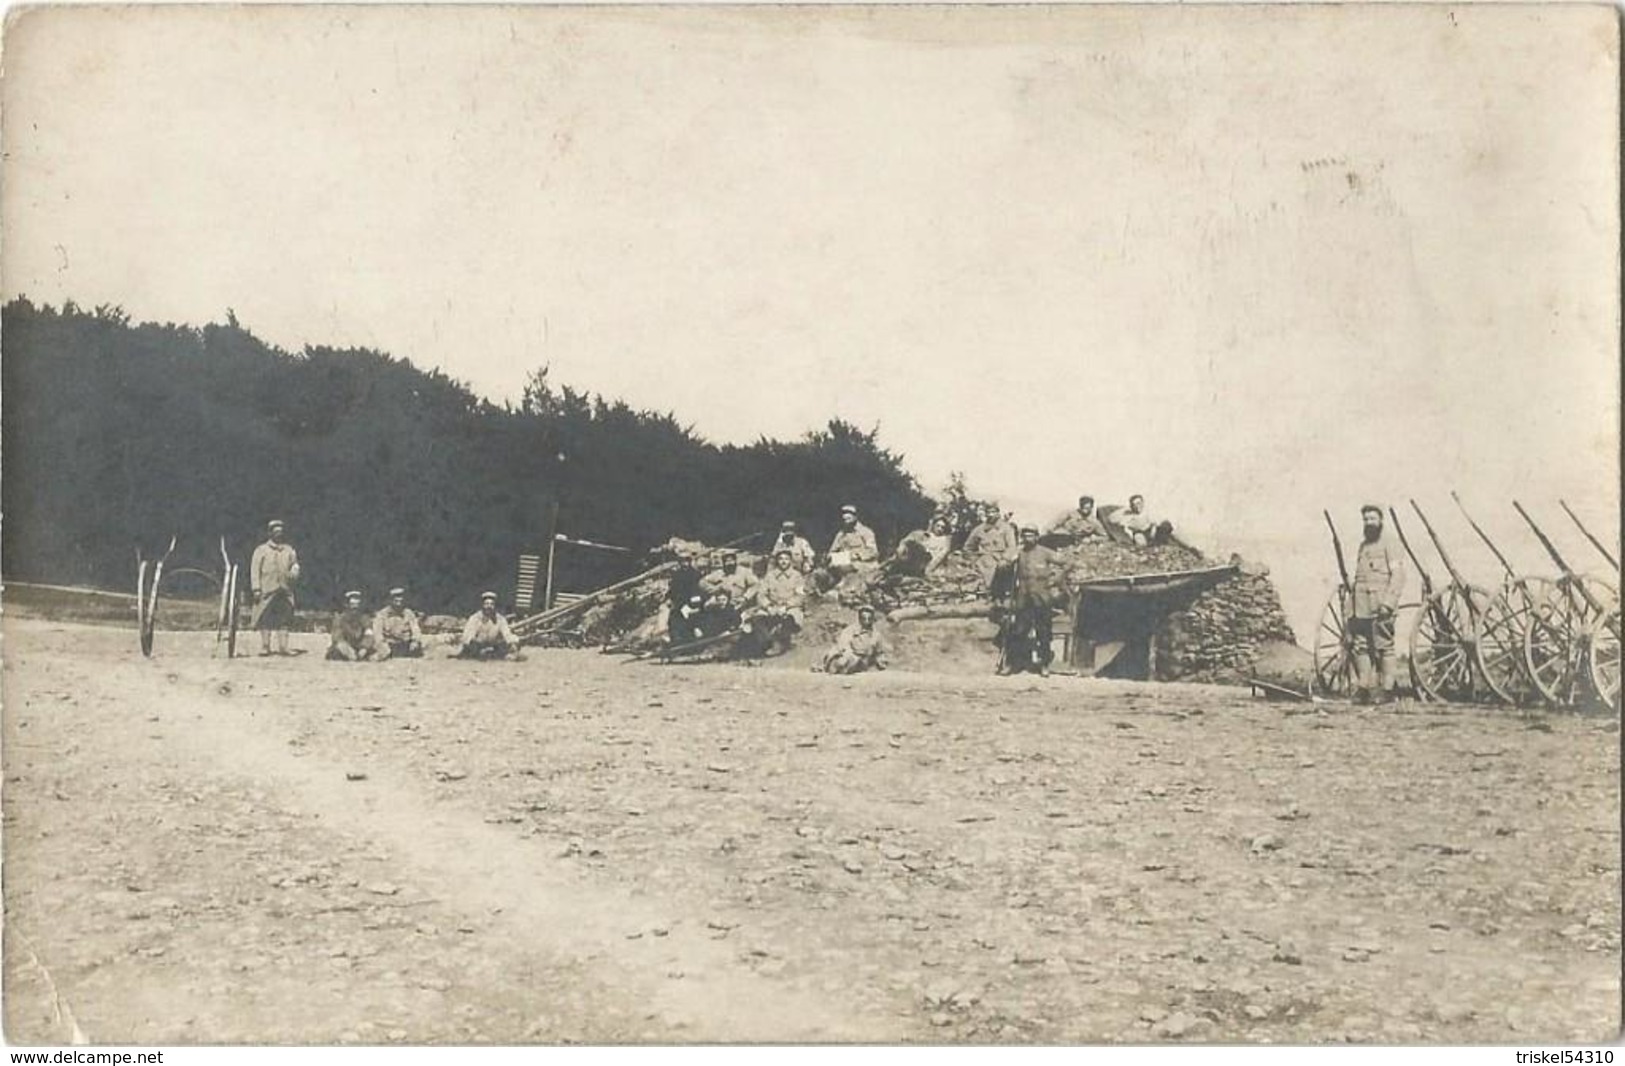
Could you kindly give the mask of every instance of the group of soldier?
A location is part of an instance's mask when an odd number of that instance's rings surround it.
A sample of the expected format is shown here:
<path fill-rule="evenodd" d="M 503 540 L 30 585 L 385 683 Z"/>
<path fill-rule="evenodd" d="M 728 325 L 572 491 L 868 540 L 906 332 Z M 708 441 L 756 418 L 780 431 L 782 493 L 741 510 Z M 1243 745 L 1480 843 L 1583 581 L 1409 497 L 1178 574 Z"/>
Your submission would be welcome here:
<path fill-rule="evenodd" d="M 995 503 L 982 504 L 980 520 L 957 537 L 950 518 L 939 513 L 926 529 L 905 536 L 889 563 L 905 561 L 928 574 L 956 550 L 970 560 L 1005 612 L 998 673 L 1050 672 L 1053 612 L 1065 601 L 1065 567 L 1054 547 L 1093 541 L 1145 546 L 1173 540 L 1171 525 L 1146 515 L 1143 496 L 1134 495 L 1127 506 L 1099 512 L 1088 495 L 1041 534 L 1037 526 L 1016 527 Z M 809 600 L 816 592 L 847 584 L 859 587 L 882 567 L 877 539 L 852 504 L 842 507 L 839 527 L 824 554 L 817 553 L 792 520 L 785 520 L 767 553 L 769 561 L 763 576 L 740 564 L 739 553 L 729 548 L 717 552 L 708 573 L 686 561 L 671 578 L 666 615 L 668 648 L 704 646 L 716 639 L 735 636 L 731 654 L 754 658 L 784 654 L 802 629 Z M 418 615 L 406 605 L 407 589 L 396 586 L 381 609 L 369 614 L 359 590 L 348 591 L 330 626 L 329 660 L 376 661 L 424 656 L 425 643 Z M 293 619 L 299 571 L 297 551 L 285 540 L 285 522 L 273 519 L 251 560 L 252 622 L 261 635 L 261 655 L 288 654 L 288 629 Z M 862 603 L 815 669 L 844 674 L 888 667 L 891 652 L 872 605 Z M 475 659 L 520 658 L 520 642 L 497 606 L 497 594 L 487 591 L 463 627 L 456 655 Z"/>
<path fill-rule="evenodd" d="M 359 662 L 422 657 L 426 647 L 418 614 L 406 605 L 406 588 L 398 587 L 390 589 L 387 603 L 374 614 L 365 610 L 360 590 L 346 591 L 343 608 L 334 614 L 330 628 L 329 660 Z M 255 549 L 250 561 L 250 583 L 253 606 L 251 624 L 261 633 L 261 656 L 289 655 L 288 634 L 296 612 L 296 588 L 301 573 L 296 549 L 286 541 L 284 521 L 275 518 L 268 523 L 266 540 Z M 459 657 L 479 659 L 520 658 L 520 644 L 504 616 L 497 609 L 497 594 L 488 590 L 481 595 L 481 606 L 464 623 L 457 653 Z"/>

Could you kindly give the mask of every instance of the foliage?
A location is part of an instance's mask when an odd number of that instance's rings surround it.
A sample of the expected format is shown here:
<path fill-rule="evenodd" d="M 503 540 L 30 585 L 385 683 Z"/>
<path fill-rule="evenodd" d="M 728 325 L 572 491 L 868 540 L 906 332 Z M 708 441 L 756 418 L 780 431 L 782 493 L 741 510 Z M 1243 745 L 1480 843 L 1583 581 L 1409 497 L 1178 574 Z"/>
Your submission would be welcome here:
<path fill-rule="evenodd" d="M 327 607 L 348 587 L 362 587 L 373 602 L 392 584 L 408 584 L 419 607 L 448 612 L 471 610 L 482 587 L 511 594 L 518 554 L 543 552 L 556 513 L 560 533 L 644 551 L 672 536 L 720 542 L 774 529 L 783 518 L 796 518 L 820 547 L 833 535 L 839 505 L 852 501 L 887 545 L 925 521 L 932 504 L 878 436 L 837 420 L 793 443 L 765 440 L 743 447 L 712 445 L 674 417 L 551 384 L 545 367 L 532 375 L 517 409 L 487 402 L 447 375 L 376 351 L 311 347 L 289 354 L 253 336 L 230 312 L 224 325 L 133 324 L 121 308 L 39 307 L 20 297 L 4 307 L 0 375 L 4 575 L 10 579 L 116 588 L 133 584 L 135 547 L 153 554 L 179 533 L 176 565 L 218 569 L 218 538 L 245 564 L 269 517 L 282 517 L 303 561 L 303 607 Z M 589 589 L 625 573 L 637 559 L 566 548 L 559 556 L 559 588 Z"/>

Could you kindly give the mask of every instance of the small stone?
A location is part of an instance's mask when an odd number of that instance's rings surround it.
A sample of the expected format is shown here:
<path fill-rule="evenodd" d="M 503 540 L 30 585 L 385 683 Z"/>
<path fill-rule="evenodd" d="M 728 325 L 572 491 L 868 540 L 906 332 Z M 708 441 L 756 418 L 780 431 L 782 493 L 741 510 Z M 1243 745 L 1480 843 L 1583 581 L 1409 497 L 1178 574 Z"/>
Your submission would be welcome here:
<path fill-rule="evenodd" d="M 862 864 L 854 860 L 849 859 L 843 862 L 843 869 L 850 874 L 857 875 L 861 875 L 864 870 Z"/>
<path fill-rule="evenodd" d="M 1153 1006 L 1148 1006 L 1140 1011 L 1138 1015 L 1139 1020 L 1148 1024 L 1155 1024 L 1163 1020 L 1168 1016 L 1168 1012 L 1161 1007 Z"/>
<path fill-rule="evenodd" d="M 398 894 L 400 890 L 398 886 L 385 882 L 373 882 L 364 886 L 364 891 L 375 895 L 392 896 Z"/>
<path fill-rule="evenodd" d="M 1165 1039 L 1178 1039 L 1188 1035 L 1198 1028 L 1209 1024 L 1206 1020 L 1179 1011 L 1153 1027 L 1153 1035 Z"/>
<path fill-rule="evenodd" d="M 1268 1016 L 1268 1011 L 1262 1007 L 1255 1004 L 1250 1004 L 1243 1008 L 1244 1015 L 1251 1020 L 1258 1021 L 1265 1020 Z"/>
<path fill-rule="evenodd" d="M 345 775 L 347 781 L 355 782 L 367 780 L 368 776 L 365 772 L 355 771 L 347 771 Z"/>
<path fill-rule="evenodd" d="M 1256 854 L 1279 850 L 1284 846 L 1284 841 L 1279 837 L 1272 834 L 1263 834 L 1252 839 L 1250 846 L 1251 851 Z"/>
<path fill-rule="evenodd" d="M 952 1016 L 945 1012 L 938 1011 L 930 1016 L 930 1024 L 935 1027 L 947 1027 L 954 1024 L 954 1020 Z"/>
<path fill-rule="evenodd" d="M 1272 957 L 1272 961 L 1279 962 L 1288 965 L 1302 965 L 1302 957 L 1295 952 L 1284 948 L 1278 948 Z"/>

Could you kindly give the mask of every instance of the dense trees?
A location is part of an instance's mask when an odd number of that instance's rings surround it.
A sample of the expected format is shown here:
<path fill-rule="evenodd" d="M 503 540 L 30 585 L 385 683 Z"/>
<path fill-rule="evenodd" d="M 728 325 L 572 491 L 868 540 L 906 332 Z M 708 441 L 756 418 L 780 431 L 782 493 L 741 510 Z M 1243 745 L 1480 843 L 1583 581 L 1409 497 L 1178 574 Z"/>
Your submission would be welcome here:
<path fill-rule="evenodd" d="M 361 586 L 373 597 L 393 583 L 410 583 L 420 604 L 435 610 L 463 610 L 482 586 L 511 591 L 517 555 L 542 549 L 557 505 L 561 531 L 642 551 L 673 535 L 719 543 L 771 528 L 787 516 L 802 522 L 816 542 L 832 535 L 840 503 L 856 503 L 887 545 L 925 520 L 932 503 L 876 435 L 837 420 L 797 441 L 717 447 L 669 414 L 644 411 L 550 383 L 545 368 L 533 374 L 518 408 L 483 401 L 454 379 L 378 352 L 311 347 L 295 355 L 265 344 L 229 316 L 225 325 L 132 324 L 118 307 L 52 309 L 18 298 L 4 308 L 0 373 L 4 575 L 10 579 L 122 588 L 133 581 L 134 548 L 156 551 L 178 532 L 177 559 L 213 565 L 221 535 L 245 562 L 268 517 L 284 517 L 305 564 L 307 606 L 329 607 L 346 587 Z M 574 552 L 561 556 L 561 588 L 588 588 L 636 562 Z"/>

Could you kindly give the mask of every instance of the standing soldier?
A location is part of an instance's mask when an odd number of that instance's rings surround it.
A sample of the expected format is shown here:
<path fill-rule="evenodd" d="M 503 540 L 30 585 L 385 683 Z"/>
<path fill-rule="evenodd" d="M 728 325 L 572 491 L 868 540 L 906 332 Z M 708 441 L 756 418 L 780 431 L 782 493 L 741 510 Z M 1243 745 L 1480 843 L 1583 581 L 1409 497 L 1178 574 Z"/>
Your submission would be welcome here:
<path fill-rule="evenodd" d="M 1027 525 L 1020 530 L 1021 547 L 1014 561 L 1014 588 L 1009 608 L 1012 614 L 1005 633 L 1004 655 L 997 672 L 1003 675 L 1034 669 L 1041 676 L 1048 676 L 1053 654 L 1052 610 L 1064 593 L 1063 563 L 1058 553 L 1038 543 L 1038 529 Z"/>
<path fill-rule="evenodd" d="M 252 623 L 261 634 L 262 656 L 272 655 L 272 633 L 276 634 L 277 654 L 288 656 L 288 631 L 295 614 L 294 587 L 300 575 L 297 553 L 292 546 L 284 541 L 284 523 L 278 518 L 267 523 L 268 539 L 256 548 L 251 557 L 250 574 L 253 602 Z"/>
<path fill-rule="evenodd" d="M 405 589 L 398 587 L 390 590 L 388 604 L 377 613 L 374 622 L 374 631 L 380 643 L 380 658 L 403 657 L 413 658 L 422 657 L 424 650 L 421 631 L 416 613 L 405 606 Z"/>
<path fill-rule="evenodd" d="M 1376 702 L 1386 702 L 1392 698 L 1395 620 L 1406 577 L 1403 549 L 1385 531 L 1383 510 L 1373 503 L 1361 508 L 1363 539 L 1357 553 L 1348 630 L 1354 639 L 1352 651 L 1356 680 L 1355 701 L 1363 704 L 1372 701 L 1371 674 L 1374 666 L 1376 675 Z"/>
<path fill-rule="evenodd" d="M 798 534 L 796 523 L 792 520 L 785 520 L 781 525 L 781 532 L 769 551 L 770 556 L 780 550 L 787 550 L 791 553 L 793 565 L 798 572 L 806 574 L 814 567 L 815 552 L 810 543 Z"/>

